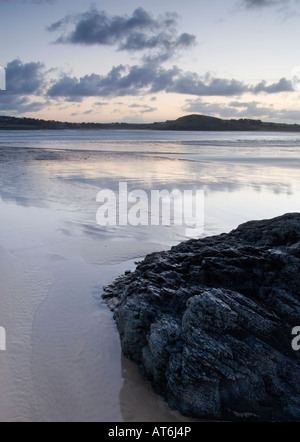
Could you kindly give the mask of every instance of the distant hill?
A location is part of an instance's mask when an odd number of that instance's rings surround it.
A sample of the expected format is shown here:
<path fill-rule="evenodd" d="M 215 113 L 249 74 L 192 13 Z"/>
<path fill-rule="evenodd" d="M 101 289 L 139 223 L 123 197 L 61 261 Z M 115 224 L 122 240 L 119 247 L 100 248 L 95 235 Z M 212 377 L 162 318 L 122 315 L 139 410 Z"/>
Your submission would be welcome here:
<path fill-rule="evenodd" d="M 167 121 L 164 123 L 155 123 L 150 126 L 154 129 L 162 130 L 199 131 L 285 131 L 300 132 L 300 125 L 294 124 L 286 124 L 267 122 L 263 122 L 260 120 L 243 119 L 235 120 L 234 119 L 228 120 L 202 115 L 189 115 L 180 118 L 174 121 Z"/>
<path fill-rule="evenodd" d="M 0 130 L 62 130 L 67 129 L 71 130 L 78 129 L 84 129 L 88 130 L 95 129 L 99 130 L 103 129 L 118 130 L 159 130 L 163 131 L 167 130 L 174 131 L 273 131 L 296 132 L 300 132 L 300 125 L 294 124 L 287 124 L 267 122 L 262 122 L 261 120 L 243 119 L 236 120 L 234 119 L 228 120 L 207 116 L 194 114 L 182 117 L 176 120 L 146 124 L 114 123 L 75 123 L 54 121 L 50 121 L 28 118 L 18 118 L 6 116 L 0 116 Z"/>

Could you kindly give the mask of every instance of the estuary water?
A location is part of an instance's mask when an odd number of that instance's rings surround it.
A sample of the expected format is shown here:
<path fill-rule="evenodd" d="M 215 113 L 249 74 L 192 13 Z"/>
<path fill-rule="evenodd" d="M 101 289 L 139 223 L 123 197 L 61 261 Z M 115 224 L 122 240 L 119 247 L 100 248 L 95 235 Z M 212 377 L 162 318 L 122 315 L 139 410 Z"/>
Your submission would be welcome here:
<path fill-rule="evenodd" d="M 300 210 L 300 134 L 280 133 L 117 131 L 10 131 L 0 132 L 0 326 L 6 329 L 6 351 L 0 351 L 0 421 L 37 421 L 174 422 L 187 420 L 168 408 L 164 401 L 153 393 L 150 386 L 141 376 L 136 366 L 122 356 L 118 336 L 111 313 L 101 301 L 102 287 L 127 270 L 133 270 L 136 262 L 149 253 L 168 249 L 183 240 L 227 232 L 248 220 L 268 218 Z M 194 227 L 184 225 L 98 225 L 96 216 L 100 206 L 97 196 L 100 190 L 111 190 L 117 195 L 120 183 L 126 183 L 129 191 L 138 190 L 149 196 L 153 190 L 201 191 L 204 196 L 203 224 Z"/>

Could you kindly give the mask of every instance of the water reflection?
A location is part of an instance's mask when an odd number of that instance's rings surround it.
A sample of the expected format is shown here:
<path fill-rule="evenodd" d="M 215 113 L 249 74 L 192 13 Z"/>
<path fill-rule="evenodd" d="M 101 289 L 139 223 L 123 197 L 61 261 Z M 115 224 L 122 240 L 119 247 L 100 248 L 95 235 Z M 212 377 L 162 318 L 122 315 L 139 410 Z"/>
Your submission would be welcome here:
<path fill-rule="evenodd" d="M 298 169 L 288 169 L 281 167 L 266 167 L 263 162 L 250 165 L 216 161 L 211 156 L 209 162 L 183 159 L 137 153 L 123 153 L 25 149 L 6 149 L 2 148 L 0 152 L 0 196 L 5 201 L 14 201 L 21 206 L 48 207 L 69 212 L 75 214 L 77 228 L 81 228 L 82 234 L 93 235 L 95 239 L 103 240 L 103 234 L 118 237 L 126 235 L 139 239 L 144 236 L 156 236 L 158 242 L 164 236 L 172 240 L 181 240 L 187 235 L 196 237 L 200 232 L 173 228 L 150 229 L 138 228 L 127 230 L 123 228 L 102 230 L 96 223 L 95 217 L 99 206 L 96 202 L 96 196 L 100 189 L 118 190 L 120 181 L 127 181 L 129 190 L 142 189 L 148 193 L 152 190 L 197 190 L 205 190 L 205 207 L 206 231 L 210 233 L 214 224 L 218 223 L 218 230 L 227 230 L 248 219 L 274 216 L 289 211 L 300 211 L 300 194 L 299 173 Z"/>

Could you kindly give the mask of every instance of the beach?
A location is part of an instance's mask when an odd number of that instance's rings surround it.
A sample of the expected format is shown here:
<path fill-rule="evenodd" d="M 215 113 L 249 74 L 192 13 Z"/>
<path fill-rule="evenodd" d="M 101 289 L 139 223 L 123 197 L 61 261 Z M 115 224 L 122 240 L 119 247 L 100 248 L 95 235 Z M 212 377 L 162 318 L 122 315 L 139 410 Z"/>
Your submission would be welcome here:
<path fill-rule="evenodd" d="M 128 270 L 149 253 L 166 250 L 186 239 L 214 235 L 229 231 L 246 221 L 274 217 L 290 212 L 300 212 L 299 154 L 300 136 L 293 134 L 196 134 L 120 131 L 114 134 L 109 131 L 55 131 L 25 132 L 0 133 L 0 326 L 6 329 L 6 351 L 0 351 L 0 422 L 33 421 L 136 422 L 141 421 L 179 422 L 187 419 L 170 409 L 143 378 L 135 365 L 122 356 L 118 334 L 111 313 L 101 298 L 103 287 Z M 139 189 L 149 192 L 154 189 L 202 190 L 205 196 L 204 225 L 197 229 L 180 226 L 100 226 L 95 218 L 100 204 L 96 201 L 99 190 L 108 189 L 117 192 L 120 182 L 126 182 L 130 190 Z"/>

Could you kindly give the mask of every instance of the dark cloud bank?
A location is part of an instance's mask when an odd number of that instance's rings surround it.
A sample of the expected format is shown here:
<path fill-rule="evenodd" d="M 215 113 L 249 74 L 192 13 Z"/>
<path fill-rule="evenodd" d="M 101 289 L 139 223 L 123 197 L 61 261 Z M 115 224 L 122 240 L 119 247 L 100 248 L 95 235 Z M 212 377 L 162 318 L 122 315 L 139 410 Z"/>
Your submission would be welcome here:
<path fill-rule="evenodd" d="M 71 16 L 67 16 L 47 28 L 51 32 L 64 32 L 56 39 L 55 43 L 60 44 L 101 45 L 111 46 L 116 45 L 118 50 L 135 51 L 140 51 L 158 49 L 172 52 L 178 48 L 188 47 L 195 43 L 196 39 L 194 35 L 186 33 L 178 35 L 177 30 L 179 16 L 175 13 L 167 13 L 155 19 L 151 14 L 142 8 L 136 9 L 131 16 L 127 15 L 121 16 L 110 16 L 104 11 L 99 11 L 93 7 L 91 10 L 82 14 Z"/>
<path fill-rule="evenodd" d="M 50 87 L 47 94 L 51 97 L 65 97 L 72 98 L 96 96 L 103 97 L 112 97 L 129 95 L 134 96 L 145 94 L 151 94 L 161 92 L 174 93 L 199 96 L 238 96 L 248 92 L 253 94 L 266 93 L 270 94 L 282 92 L 292 92 L 292 83 L 283 77 L 279 82 L 269 85 L 263 81 L 256 85 L 251 86 L 234 79 L 229 80 L 225 79 L 212 77 L 209 75 L 202 77 L 195 73 L 184 72 L 175 66 L 169 70 L 154 64 L 146 64 L 141 66 L 132 66 L 130 67 L 122 65 L 115 67 L 105 76 L 94 74 L 80 78 L 65 76 Z"/>

